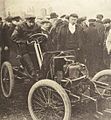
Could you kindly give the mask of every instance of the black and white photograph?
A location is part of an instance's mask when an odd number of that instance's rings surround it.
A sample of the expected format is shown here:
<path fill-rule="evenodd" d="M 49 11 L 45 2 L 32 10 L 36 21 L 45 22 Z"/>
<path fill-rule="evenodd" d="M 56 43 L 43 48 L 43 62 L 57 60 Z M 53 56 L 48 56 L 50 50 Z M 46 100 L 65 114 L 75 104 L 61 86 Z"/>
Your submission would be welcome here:
<path fill-rule="evenodd" d="M 0 120 L 111 120 L 111 0 L 0 0 Z"/>

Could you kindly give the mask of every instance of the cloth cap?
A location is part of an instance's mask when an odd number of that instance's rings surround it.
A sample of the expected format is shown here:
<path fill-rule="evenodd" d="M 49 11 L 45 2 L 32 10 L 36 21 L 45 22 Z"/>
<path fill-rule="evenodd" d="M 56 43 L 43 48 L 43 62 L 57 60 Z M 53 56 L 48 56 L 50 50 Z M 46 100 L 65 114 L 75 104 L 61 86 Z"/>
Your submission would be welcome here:
<path fill-rule="evenodd" d="M 5 21 L 10 22 L 12 22 L 12 18 L 13 17 L 9 16 L 5 18 Z"/>
<path fill-rule="evenodd" d="M 103 20 L 103 23 L 106 24 L 111 22 L 111 20 L 108 18 L 107 18 Z"/>
<path fill-rule="evenodd" d="M 41 24 L 48 23 L 52 23 L 48 20 L 43 20 L 42 19 Z"/>
<path fill-rule="evenodd" d="M 73 17 L 78 18 L 78 15 L 75 13 L 71 14 L 70 13 L 69 17 Z"/>
<path fill-rule="evenodd" d="M 20 16 L 15 16 L 11 18 L 13 19 L 12 20 L 18 21 L 22 19 L 21 18 Z"/>
<path fill-rule="evenodd" d="M 77 23 L 80 23 L 86 20 L 86 17 L 80 17 L 82 18 L 78 18 Z"/>
<path fill-rule="evenodd" d="M 96 19 L 89 19 L 88 22 L 96 22 Z"/>
<path fill-rule="evenodd" d="M 64 15 L 60 16 L 60 18 L 65 18 L 66 17 L 65 13 Z"/>
<path fill-rule="evenodd" d="M 31 20 L 34 20 L 36 17 L 34 15 L 30 14 L 26 14 L 25 17 L 25 19 L 29 20 L 27 19 Z"/>
<path fill-rule="evenodd" d="M 102 14 L 99 14 L 95 17 L 99 19 L 103 18 L 103 15 Z"/>

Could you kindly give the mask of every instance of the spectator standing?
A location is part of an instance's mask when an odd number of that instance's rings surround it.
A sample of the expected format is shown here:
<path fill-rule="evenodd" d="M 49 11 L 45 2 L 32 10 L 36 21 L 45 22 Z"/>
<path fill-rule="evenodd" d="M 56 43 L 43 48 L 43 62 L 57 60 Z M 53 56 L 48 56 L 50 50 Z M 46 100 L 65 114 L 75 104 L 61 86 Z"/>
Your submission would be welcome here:
<path fill-rule="evenodd" d="M 109 68 L 110 66 L 110 57 L 108 53 L 110 53 L 110 46 L 109 48 L 110 44 L 110 36 L 109 38 L 110 34 L 109 36 L 110 32 L 111 23 L 110 25 L 111 21 L 109 18 L 107 18 L 103 20 L 103 21 L 105 27 L 105 31 L 104 44 L 103 57 L 104 62 L 104 66 L 105 68 Z"/>
<path fill-rule="evenodd" d="M 85 41 L 86 45 L 85 43 L 86 53 L 86 60 L 87 58 L 86 63 L 89 71 L 90 77 L 93 77 L 98 71 L 98 64 L 100 64 L 98 58 L 99 60 L 98 56 L 98 52 L 96 51 L 98 51 L 99 41 L 99 37 L 98 32 L 95 26 L 96 20 L 97 19 L 89 19 L 89 26 L 85 31 L 85 35 L 86 43 Z"/>
<path fill-rule="evenodd" d="M 100 70 L 104 69 L 103 58 L 103 47 L 105 34 L 104 33 L 105 29 L 102 19 L 103 19 L 103 15 L 102 14 L 98 14 L 96 17 L 96 22 L 95 26 L 98 32 L 99 38 L 99 44 L 98 49 L 97 53 L 98 51 L 99 63 L 100 63 L 99 66 L 99 70 Z"/>

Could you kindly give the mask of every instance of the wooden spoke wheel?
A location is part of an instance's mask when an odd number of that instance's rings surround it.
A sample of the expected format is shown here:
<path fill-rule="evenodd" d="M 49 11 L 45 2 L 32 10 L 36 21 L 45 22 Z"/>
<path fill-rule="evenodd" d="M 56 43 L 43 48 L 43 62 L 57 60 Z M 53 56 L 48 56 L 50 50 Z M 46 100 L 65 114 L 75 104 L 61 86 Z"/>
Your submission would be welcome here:
<path fill-rule="evenodd" d="M 1 86 L 2 92 L 5 97 L 10 97 L 11 96 L 14 85 L 14 77 L 12 67 L 10 63 L 8 62 L 4 62 L 1 67 Z"/>
<path fill-rule="evenodd" d="M 103 95 L 103 96 L 111 97 L 111 70 L 103 70 L 97 73 L 97 74 L 93 77 L 92 81 L 94 81 L 97 87 L 99 93 L 100 92 L 101 95 Z M 100 85 L 101 83 L 103 83 L 103 85 Z M 100 83 L 100 84 L 99 83 Z"/>
<path fill-rule="evenodd" d="M 56 82 L 51 80 L 45 79 L 46 80 L 41 80 L 33 85 L 31 89 L 30 90 L 28 98 L 28 105 L 29 111 L 33 120 L 70 120 L 71 114 L 71 104 L 68 96 L 64 89 L 57 83 Z"/>

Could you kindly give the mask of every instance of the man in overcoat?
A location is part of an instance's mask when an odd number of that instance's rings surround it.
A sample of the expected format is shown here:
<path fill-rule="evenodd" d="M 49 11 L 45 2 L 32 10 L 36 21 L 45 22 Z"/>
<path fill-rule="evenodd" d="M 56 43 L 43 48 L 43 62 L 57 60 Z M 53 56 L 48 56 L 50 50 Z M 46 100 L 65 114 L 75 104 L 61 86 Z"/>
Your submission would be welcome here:
<path fill-rule="evenodd" d="M 60 30 L 59 31 L 57 38 L 57 50 L 73 50 L 75 51 L 74 54 L 76 58 L 76 60 L 80 61 L 78 59 L 78 52 L 80 49 L 82 42 L 82 29 L 77 25 L 78 15 L 74 13 L 75 14 L 70 14 L 68 21 L 68 24 L 66 24 L 62 25 Z"/>
<path fill-rule="evenodd" d="M 21 61 L 24 65 L 31 76 L 34 77 L 36 76 L 34 65 L 31 58 L 30 54 L 31 50 L 33 52 L 34 47 L 33 49 L 32 47 L 27 45 L 27 41 L 28 41 L 30 36 L 34 34 L 39 33 L 41 32 L 41 28 L 35 23 L 35 18 L 34 16 L 29 14 L 30 15 L 26 15 L 25 20 L 26 21 L 16 27 L 13 33 L 11 38 L 12 38 L 13 41 L 19 45 L 19 52 L 22 58 L 21 57 Z"/>
<path fill-rule="evenodd" d="M 85 33 L 85 37 L 86 43 L 85 41 L 86 45 L 85 43 L 86 54 L 87 58 L 86 56 L 87 61 L 87 65 L 89 72 L 90 76 L 93 77 L 98 71 L 98 65 L 100 64 L 98 59 L 99 59 L 98 55 L 99 57 L 98 51 L 99 41 L 99 37 L 98 32 L 95 26 L 96 19 L 89 19 L 89 26 L 86 30 Z"/>

